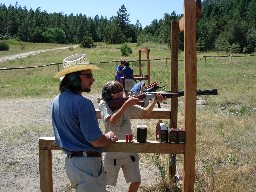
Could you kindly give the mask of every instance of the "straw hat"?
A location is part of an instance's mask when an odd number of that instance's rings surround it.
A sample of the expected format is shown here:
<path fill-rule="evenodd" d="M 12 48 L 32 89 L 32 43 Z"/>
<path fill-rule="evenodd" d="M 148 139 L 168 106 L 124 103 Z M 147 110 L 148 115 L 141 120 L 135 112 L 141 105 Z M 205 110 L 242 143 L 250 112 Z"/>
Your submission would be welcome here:
<path fill-rule="evenodd" d="M 64 69 L 58 72 L 54 77 L 55 78 L 59 78 L 65 76 L 67 74 L 79 71 L 88 70 L 88 69 L 95 70 L 100 70 L 100 68 L 94 65 L 89 64 L 89 63 L 86 59 L 86 54 L 76 54 L 65 58 L 63 61 L 63 67 Z"/>

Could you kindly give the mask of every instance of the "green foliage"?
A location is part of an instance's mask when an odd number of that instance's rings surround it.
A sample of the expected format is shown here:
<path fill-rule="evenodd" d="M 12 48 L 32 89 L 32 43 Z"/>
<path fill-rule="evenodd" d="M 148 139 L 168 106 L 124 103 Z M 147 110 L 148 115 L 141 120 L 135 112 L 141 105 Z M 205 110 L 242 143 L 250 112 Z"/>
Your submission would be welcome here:
<path fill-rule="evenodd" d="M 126 57 L 130 55 L 131 53 L 132 55 L 132 51 L 131 47 L 129 47 L 127 43 L 126 43 L 122 44 L 122 45 L 120 49 L 121 53 L 121 56 L 126 56 Z"/>
<path fill-rule="evenodd" d="M 230 48 L 230 52 L 233 53 L 241 53 L 242 51 L 240 46 L 239 43 L 233 43 Z"/>
<path fill-rule="evenodd" d="M 8 51 L 9 49 L 9 45 L 5 42 L 0 42 L 0 51 Z"/>
<path fill-rule="evenodd" d="M 120 44 L 125 42 L 125 37 L 124 33 L 123 33 L 121 28 L 118 24 L 118 21 L 116 17 L 114 20 L 109 23 L 106 27 L 106 29 L 104 33 L 104 42 L 111 44 Z"/>
<path fill-rule="evenodd" d="M 58 28 L 47 28 L 47 30 L 46 31 L 42 33 L 43 39 L 44 37 L 45 42 L 50 43 L 57 43 L 61 44 L 66 42 L 66 37 L 65 33 L 62 29 Z"/>
<path fill-rule="evenodd" d="M 88 35 L 86 37 L 85 35 L 80 45 L 80 47 L 85 48 L 91 48 L 96 47 L 96 46 L 93 41 L 91 37 Z"/>
<path fill-rule="evenodd" d="M 252 53 L 256 45 L 255 41 L 256 13 L 255 15 L 256 4 L 254 0 L 232 0 L 234 1 L 226 0 L 203 0 L 202 19 L 198 20 L 197 27 L 197 40 L 204 41 L 204 47 L 208 50 L 226 51 L 236 53 Z"/>
<path fill-rule="evenodd" d="M 250 108 L 245 106 L 241 106 L 241 107 L 236 108 L 232 108 L 228 111 L 233 115 L 236 116 L 240 116 L 251 115 Z"/>
<path fill-rule="evenodd" d="M 35 10 L 23 8 L 16 3 L 15 6 L 11 5 L 7 7 L 3 4 L 0 4 L 0 39 L 18 38 L 23 41 L 28 42 L 37 42 L 42 43 L 46 42 L 63 43 L 70 43 L 77 44 L 82 42 L 83 38 L 87 33 L 91 34 L 92 40 L 95 42 L 104 42 L 116 44 L 127 42 L 136 42 L 138 33 L 142 30 L 139 21 L 136 22 L 136 25 L 130 24 L 128 11 L 123 4 L 115 16 L 111 17 L 109 21 L 105 16 L 100 17 L 97 15 L 93 18 L 81 14 L 75 15 L 71 14 L 68 16 L 61 13 L 57 13 L 49 14 L 39 8 Z"/>
<path fill-rule="evenodd" d="M 248 43 L 245 51 L 243 52 L 247 52 L 251 53 L 256 51 L 256 45 L 255 47 L 256 43 L 256 28 L 252 28 L 250 29 L 249 29 L 246 37 L 247 39 L 247 43 Z"/>
<path fill-rule="evenodd" d="M 142 27 L 138 19 L 135 24 L 131 24 L 129 20 L 130 15 L 124 4 L 120 7 L 115 16 L 111 16 L 109 20 L 102 16 L 100 17 L 97 15 L 93 18 L 81 14 L 77 15 L 72 14 L 68 16 L 60 13 L 49 14 L 39 8 L 35 10 L 23 8 L 17 4 L 14 6 L 11 5 L 7 7 L 3 4 L 0 4 L 0 39 L 6 39 L 15 38 L 27 42 L 37 42 L 44 43 L 46 42 L 74 44 L 81 44 L 85 35 L 90 34 L 93 42 L 103 42 L 111 44 L 121 44 L 126 42 L 131 43 L 142 43 L 149 42 L 162 43 L 166 44 L 170 47 L 171 22 L 175 20 L 179 20 L 183 15 L 177 15 L 174 11 L 169 13 L 165 13 L 161 19 L 154 19 L 150 25 Z M 256 0 L 204 0 L 202 3 L 202 17 L 197 22 L 197 41 L 202 49 L 206 51 L 222 51 L 240 53 L 251 53 L 255 51 L 256 45 L 256 11 Z M 184 49 L 183 40 L 184 36 L 181 32 L 179 35 L 179 49 Z"/>
<path fill-rule="evenodd" d="M 236 165 L 238 163 L 238 159 L 236 155 L 234 154 L 229 154 L 227 160 L 231 165 Z"/>

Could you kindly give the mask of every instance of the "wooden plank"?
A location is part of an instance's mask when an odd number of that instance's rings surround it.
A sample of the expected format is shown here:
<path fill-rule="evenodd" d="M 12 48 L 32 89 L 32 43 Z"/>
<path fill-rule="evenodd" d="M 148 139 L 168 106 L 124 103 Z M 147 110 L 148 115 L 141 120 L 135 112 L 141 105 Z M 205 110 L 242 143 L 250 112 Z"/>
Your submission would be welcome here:
<path fill-rule="evenodd" d="M 201 0 L 196 0 L 196 19 L 199 20 L 197 19 L 201 18 L 201 8 L 202 10 Z M 179 21 L 179 31 L 182 32 L 184 31 L 184 24 L 185 26 L 184 19 L 184 15 Z"/>
<path fill-rule="evenodd" d="M 196 18 L 198 21 L 199 17 L 200 19 L 201 17 L 202 3 L 201 0 L 196 0 Z"/>
<path fill-rule="evenodd" d="M 148 49 L 146 55 L 147 53 L 147 76 L 148 80 L 148 84 L 149 86 L 151 82 L 150 81 L 150 75 L 151 77 L 150 70 L 150 58 L 149 57 L 150 49 Z"/>
<path fill-rule="evenodd" d="M 154 108 L 150 115 L 144 118 L 143 119 L 169 119 L 171 115 L 171 110 L 166 108 Z M 96 109 L 97 117 L 98 119 L 102 119 L 101 118 L 100 110 L 98 109 Z M 131 115 L 131 119 L 141 119 L 143 118 L 141 118 L 138 116 Z"/>
<path fill-rule="evenodd" d="M 55 138 L 53 137 L 40 137 L 39 140 L 39 150 L 60 150 L 60 148 L 55 142 Z"/>
<path fill-rule="evenodd" d="M 155 141 L 149 141 L 145 143 L 139 143 L 135 141 L 128 144 L 125 140 L 121 140 L 116 142 L 110 143 L 104 148 L 104 151 L 109 152 L 127 152 L 148 153 L 163 153 L 167 154 L 174 153 L 180 154 L 184 153 L 184 144 L 175 144 L 163 143 L 159 143 Z M 55 142 L 55 138 L 53 137 L 40 137 L 39 140 L 39 148 L 41 151 L 48 150 L 60 150 L 60 149 Z"/>
<path fill-rule="evenodd" d="M 179 46 L 178 48 L 179 39 L 178 41 L 179 35 L 179 24 L 177 21 L 173 21 L 172 23 L 171 42 L 171 72 L 170 77 L 171 75 L 170 81 L 170 85 L 172 93 L 173 92 L 178 92 L 178 50 Z M 172 112 L 170 116 L 170 123 L 169 127 L 177 127 L 177 122 L 178 104 L 178 98 L 171 98 L 171 108 L 170 108 Z"/>
<path fill-rule="evenodd" d="M 184 31 L 184 17 L 182 17 L 179 21 L 179 31 L 182 32 Z"/>
<path fill-rule="evenodd" d="M 196 98 L 197 76 L 197 68 L 196 63 L 197 65 L 196 52 L 196 5 L 195 0 L 184 0 L 184 66 L 184 93 L 185 91 L 184 100 L 184 117 L 185 115 L 184 124 L 186 132 L 185 152 L 184 157 L 183 190 L 185 192 L 189 192 L 194 191 L 195 175 L 195 162 L 196 140 Z"/>
<path fill-rule="evenodd" d="M 39 165 L 40 183 L 40 188 L 41 192 L 51 192 L 53 191 L 53 187 L 52 170 L 52 154 L 50 150 L 45 150 L 39 149 Z M 40 147 L 40 142 L 39 145 Z"/>
<path fill-rule="evenodd" d="M 178 57 L 179 45 L 178 47 L 179 39 L 179 22 L 175 21 L 172 21 L 171 36 L 171 67 L 170 65 L 171 70 L 170 79 L 170 83 L 171 91 L 176 92 L 178 91 Z M 171 103 L 170 108 L 172 112 L 170 115 L 170 122 L 169 127 L 174 128 L 178 127 L 177 126 L 178 103 L 178 98 L 171 98 Z M 174 179 L 176 174 L 176 154 L 171 154 L 170 157 L 168 172 L 168 176 L 170 181 Z"/>
<path fill-rule="evenodd" d="M 141 52 L 148 52 L 149 50 L 150 49 L 146 47 L 144 48 L 140 48 Z"/>
<path fill-rule="evenodd" d="M 123 140 L 120 140 L 120 141 L 112 143 L 111 143 L 104 148 L 104 151 L 109 152 L 127 152 L 146 153 L 162 153 L 166 154 L 175 153 L 180 154 L 184 153 L 184 144 L 175 144 L 163 143 L 159 143 L 155 141 L 149 141 L 145 143 L 141 143 L 135 142 L 131 143 L 127 143 Z"/>
<path fill-rule="evenodd" d="M 139 76 L 142 76 L 142 66 L 141 62 L 142 52 L 140 48 L 139 53 Z"/>

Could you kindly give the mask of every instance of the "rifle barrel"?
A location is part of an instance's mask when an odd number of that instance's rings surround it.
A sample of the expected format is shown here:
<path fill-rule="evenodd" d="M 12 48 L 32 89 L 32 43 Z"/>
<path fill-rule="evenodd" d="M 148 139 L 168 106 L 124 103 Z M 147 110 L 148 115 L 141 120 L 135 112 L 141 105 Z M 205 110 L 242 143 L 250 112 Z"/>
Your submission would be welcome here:
<path fill-rule="evenodd" d="M 159 93 L 163 95 L 164 96 L 166 96 L 166 98 L 170 98 L 184 96 L 184 91 L 175 92 L 169 91 L 161 91 L 157 92 L 147 92 L 147 94 L 155 94 Z M 218 95 L 218 93 L 217 89 L 210 89 L 208 90 L 195 90 L 197 91 L 197 95 Z"/>
<path fill-rule="evenodd" d="M 161 94 L 165 97 L 168 98 L 172 98 L 184 96 L 184 91 L 175 92 L 167 91 L 160 91 L 158 92 L 147 92 L 143 94 L 136 96 L 140 99 L 146 99 L 148 95 L 148 98 L 150 98 L 155 96 L 155 94 Z M 114 99 L 109 101 L 108 103 L 109 107 L 113 110 L 114 109 L 120 108 L 123 104 L 128 98 L 121 98 L 117 99 Z M 197 95 L 218 95 L 218 93 L 217 89 L 210 89 L 208 90 L 195 90 L 197 91 Z"/>

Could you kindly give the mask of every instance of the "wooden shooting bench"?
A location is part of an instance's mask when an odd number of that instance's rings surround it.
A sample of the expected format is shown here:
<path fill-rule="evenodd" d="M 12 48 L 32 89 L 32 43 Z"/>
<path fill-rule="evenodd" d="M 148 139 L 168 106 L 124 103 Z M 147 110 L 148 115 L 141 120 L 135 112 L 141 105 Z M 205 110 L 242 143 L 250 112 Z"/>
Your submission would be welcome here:
<path fill-rule="evenodd" d="M 111 143 L 107 145 L 104 149 L 104 151 L 109 152 L 126 152 L 149 153 L 175 153 L 180 154 L 184 153 L 184 144 L 177 144 L 159 143 L 155 141 L 149 141 L 146 143 L 139 143 L 135 142 L 131 143 L 127 143 L 123 140 Z M 40 182 L 40 188 L 42 192 L 53 192 L 52 164 L 52 150 L 61 150 L 55 142 L 54 137 L 40 137 L 39 140 L 39 160 Z M 170 119 L 171 113 L 170 109 L 155 108 L 152 112 L 150 116 L 147 117 L 147 119 Z M 101 119 L 101 115 L 99 109 L 96 109 L 97 117 L 99 119 Z M 138 116 L 131 116 L 131 119 L 138 119 Z M 159 152 L 159 148 L 161 148 L 161 152 Z"/>
<path fill-rule="evenodd" d="M 147 81 L 147 85 L 151 84 L 150 83 L 150 60 L 149 56 L 150 50 L 149 48 L 140 48 L 139 51 L 139 66 L 138 64 L 139 68 L 139 74 L 135 75 L 134 73 L 134 79 L 135 81 L 139 80 L 137 81 L 145 80 Z M 142 74 L 142 53 L 144 53 L 145 51 L 146 55 L 147 69 L 147 74 L 145 75 Z M 124 77 L 121 77 L 121 81 L 120 81 L 123 85 L 124 87 Z"/>
<path fill-rule="evenodd" d="M 196 20 L 201 16 L 201 0 L 184 0 L 184 16 L 178 21 L 173 21 L 171 28 L 172 31 L 171 36 L 171 77 L 170 79 L 171 91 L 176 92 L 178 91 L 178 36 L 180 32 L 184 32 L 184 126 L 186 134 L 186 139 L 185 144 L 179 144 L 159 143 L 152 141 L 145 143 L 126 143 L 123 141 L 112 143 L 105 147 L 105 151 L 120 152 L 156 153 L 171 154 L 184 154 L 182 180 L 182 192 L 190 192 L 194 191 L 195 177 L 195 163 L 196 141 L 196 101 L 197 79 L 197 69 L 196 46 Z M 39 138 L 39 160 L 40 182 L 40 188 L 42 192 L 53 192 L 52 166 L 52 150 L 59 150 L 59 148 L 56 144 L 54 138 L 50 137 Z M 172 98 L 170 109 L 155 109 L 149 118 L 152 119 L 170 119 L 170 127 L 177 127 L 178 98 Z M 97 111 L 98 118 L 100 118 L 99 111 Z"/>

